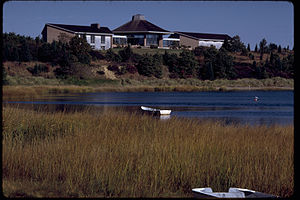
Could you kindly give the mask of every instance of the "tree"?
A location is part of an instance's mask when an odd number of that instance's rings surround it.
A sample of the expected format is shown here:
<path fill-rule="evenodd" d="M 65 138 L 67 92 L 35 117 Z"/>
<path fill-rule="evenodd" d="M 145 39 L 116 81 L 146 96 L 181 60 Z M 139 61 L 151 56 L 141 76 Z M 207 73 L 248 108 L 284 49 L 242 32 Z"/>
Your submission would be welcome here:
<path fill-rule="evenodd" d="M 258 50 L 257 44 L 256 43 L 255 50 L 253 51 L 257 52 Z"/>
<path fill-rule="evenodd" d="M 216 57 L 216 63 L 214 69 L 214 73 L 216 78 L 223 78 L 232 79 L 236 77 L 236 74 L 233 68 L 233 57 L 229 55 L 227 51 L 224 49 L 220 49 Z"/>
<path fill-rule="evenodd" d="M 260 53 L 262 54 L 266 52 L 267 44 L 267 40 L 266 42 L 265 38 L 263 38 L 260 43 Z"/>
<path fill-rule="evenodd" d="M 147 77 L 155 76 L 156 78 L 160 78 L 162 77 L 162 73 L 161 58 L 158 57 L 161 56 L 157 54 L 157 55 L 152 56 L 148 54 L 144 54 L 137 64 L 138 73 L 144 76 L 149 76 Z"/>
<path fill-rule="evenodd" d="M 4 67 L 2 65 L 2 84 L 4 85 L 8 85 L 7 74 L 7 73 Z"/>
<path fill-rule="evenodd" d="M 279 45 L 277 51 L 279 53 L 281 53 L 281 45 Z"/>
<path fill-rule="evenodd" d="M 213 80 L 215 79 L 214 74 L 214 72 L 212 62 L 209 62 L 205 63 L 205 64 L 202 69 L 202 78 L 204 79 Z"/>
<path fill-rule="evenodd" d="M 250 44 L 248 42 L 247 49 L 249 52 L 251 51 L 250 46 Z"/>
<path fill-rule="evenodd" d="M 240 52 L 244 49 L 246 49 L 245 45 L 240 41 L 240 37 L 237 35 L 235 36 L 234 36 L 230 42 L 231 44 L 231 50 L 228 51 L 232 52 Z"/>
<path fill-rule="evenodd" d="M 20 61 L 24 61 L 27 62 L 32 60 L 32 55 L 28 45 L 27 41 L 23 40 L 21 46 L 19 56 Z"/>
<path fill-rule="evenodd" d="M 91 51 L 91 47 L 90 46 L 84 38 L 80 38 L 77 36 L 76 36 L 72 38 L 69 43 L 71 52 L 71 54 L 77 58 L 79 63 L 90 64 L 91 58 L 90 54 L 88 53 Z"/>
<path fill-rule="evenodd" d="M 124 48 L 125 49 L 119 51 L 119 54 L 122 61 L 125 62 L 129 60 L 131 57 L 132 59 L 133 53 L 133 52 L 129 44 L 128 46 Z"/>
<path fill-rule="evenodd" d="M 197 77 L 199 68 L 198 64 L 192 51 L 188 50 L 184 50 L 180 53 L 180 57 L 178 59 L 178 64 L 179 74 L 181 78 Z"/>
<path fill-rule="evenodd" d="M 105 59 L 109 61 L 118 62 L 122 61 L 121 60 L 121 56 L 120 58 L 119 54 L 114 53 L 112 49 L 111 48 L 107 50 L 105 55 Z"/>
<path fill-rule="evenodd" d="M 224 48 L 230 52 L 232 51 L 231 42 L 230 44 L 228 40 L 226 37 L 223 43 L 221 48 Z"/>

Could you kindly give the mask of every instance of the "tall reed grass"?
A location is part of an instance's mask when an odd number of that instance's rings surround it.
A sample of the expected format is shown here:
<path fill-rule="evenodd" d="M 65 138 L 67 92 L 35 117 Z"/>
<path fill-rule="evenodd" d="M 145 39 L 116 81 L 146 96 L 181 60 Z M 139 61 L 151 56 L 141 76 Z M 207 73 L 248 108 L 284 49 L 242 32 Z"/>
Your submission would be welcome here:
<path fill-rule="evenodd" d="M 80 85 L 82 86 L 74 85 L 31 85 L 33 86 L 25 85 L 13 85 L 3 86 L 3 100 L 14 100 L 39 98 L 44 95 L 59 94 L 84 93 L 89 92 L 169 92 L 176 91 L 183 92 L 206 91 L 220 91 L 243 90 L 294 90 L 294 83 L 293 79 L 284 79 L 276 76 L 275 78 L 259 80 L 255 79 L 246 79 L 228 80 L 220 79 L 212 81 L 206 80 L 204 81 L 196 79 L 147 79 L 143 80 L 123 79 L 114 82 L 106 81 L 99 85 Z"/>
<path fill-rule="evenodd" d="M 5 106 L 3 110 L 3 141 L 2 157 L 3 185 L 4 195 L 10 197 L 22 196 L 31 197 L 192 197 L 191 189 L 197 187 L 211 187 L 215 191 L 227 191 L 229 187 L 241 187 L 285 197 L 291 196 L 294 192 L 294 147 L 293 126 L 267 126 L 225 125 L 220 122 L 173 118 L 164 121 L 148 116 L 141 115 L 137 113 L 113 112 L 107 114 L 95 113 L 91 114 L 91 108 L 81 111 L 67 112 L 46 112 L 26 110 Z"/>

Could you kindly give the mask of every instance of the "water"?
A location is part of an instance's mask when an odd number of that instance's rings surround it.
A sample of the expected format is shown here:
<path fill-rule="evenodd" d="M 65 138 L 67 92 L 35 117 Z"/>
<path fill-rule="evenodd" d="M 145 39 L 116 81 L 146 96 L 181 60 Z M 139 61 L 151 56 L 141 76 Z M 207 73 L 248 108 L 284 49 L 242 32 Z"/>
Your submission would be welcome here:
<path fill-rule="evenodd" d="M 50 104 L 63 105 L 66 107 L 73 105 L 91 105 L 99 107 L 121 107 L 126 110 L 130 111 L 139 110 L 141 105 L 157 108 L 173 110 L 170 117 L 191 117 L 203 119 L 219 119 L 229 123 L 237 123 L 257 125 L 266 125 L 279 124 L 284 125 L 293 124 L 294 120 L 294 91 L 235 91 L 233 92 L 111 92 L 76 94 L 65 96 L 50 96 L 34 101 L 28 101 L 10 102 L 8 103 L 43 104 Z M 255 101 L 255 96 L 259 97 L 259 101 Z"/>

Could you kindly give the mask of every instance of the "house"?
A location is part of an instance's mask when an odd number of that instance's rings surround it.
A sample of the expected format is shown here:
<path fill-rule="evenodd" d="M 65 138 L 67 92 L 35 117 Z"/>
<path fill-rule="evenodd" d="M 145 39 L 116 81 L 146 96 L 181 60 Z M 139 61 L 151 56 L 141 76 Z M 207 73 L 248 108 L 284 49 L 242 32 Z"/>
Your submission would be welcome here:
<path fill-rule="evenodd" d="M 139 46 L 148 47 L 152 46 L 163 47 L 163 35 L 168 35 L 172 33 L 162 28 L 157 26 L 146 20 L 144 16 L 140 14 L 136 15 L 132 16 L 132 20 L 128 22 L 113 30 L 114 36 L 114 45 L 119 45 L 118 42 L 122 37 L 126 36 L 126 42 L 127 44 L 131 44 L 133 46 Z"/>
<path fill-rule="evenodd" d="M 101 28 L 99 24 L 92 24 L 89 26 L 70 25 L 62 24 L 57 24 L 47 23 L 44 27 L 42 33 L 43 40 L 50 43 L 53 41 L 58 41 L 60 40 L 64 42 L 68 42 L 72 37 L 76 36 L 86 38 L 87 42 L 90 44 L 93 49 L 99 50 L 104 49 L 104 50 L 108 49 L 112 47 L 112 39 L 113 35 L 112 31 L 108 28 L 106 27 L 102 27 Z"/>
<path fill-rule="evenodd" d="M 171 35 L 170 38 L 176 38 L 180 40 L 179 45 L 189 47 L 193 49 L 196 47 L 201 46 L 214 46 L 218 49 L 221 48 L 222 45 L 225 40 L 231 40 L 231 37 L 226 34 L 215 34 L 203 33 L 185 32 L 181 32 L 175 31 L 174 34 Z"/>

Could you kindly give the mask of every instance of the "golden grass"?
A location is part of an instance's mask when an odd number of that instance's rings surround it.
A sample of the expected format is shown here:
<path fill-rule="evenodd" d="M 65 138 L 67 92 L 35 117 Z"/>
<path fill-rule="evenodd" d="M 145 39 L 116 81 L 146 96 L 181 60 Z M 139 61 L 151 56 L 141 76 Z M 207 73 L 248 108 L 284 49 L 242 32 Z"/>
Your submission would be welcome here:
<path fill-rule="evenodd" d="M 8 197 L 146 197 L 192 197 L 191 189 L 197 187 L 211 187 L 215 191 L 227 191 L 229 187 L 238 187 L 251 189 L 284 197 L 290 197 L 294 192 L 294 126 L 270 126 L 224 125 L 220 122 L 208 121 L 201 122 L 197 120 L 172 118 L 166 121 L 161 121 L 150 116 L 144 116 L 137 113 L 113 112 L 107 114 L 95 113 L 91 114 L 91 109 L 71 113 L 61 112 L 52 113 L 26 110 L 4 106 L 3 111 L 3 150 L 2 154 L 3 188 L 4 195 Z"/>
<path fill-rule="evenodd" d="M 164 92 L 179 91 L 183 92 L 202 91 L 218 91 L 241 90 L 294 90 L 294 79 L 286 79 L 278 77 L 273 78 L 260 80 L 254 79 L 246 79 L 228 80 L 220 79 L 212 81 L 206 80 L 204 81 L 196 79 L 154 79 L 144 80 L 122 79 L 119 85 L 109 85 L 109 83 L 101 85 L 88 85 L 84 86 L 70 85 L 34 85 L 30 86 L 20 85 L 15 85 L 3 86 L 2 90 L 3 96 L 3 100 L 13 100 L 20 99 L 37 98 L 43 95 L 56 94 L 82 93 L 91 92 L 151 92 L 160 91 Z"/>

